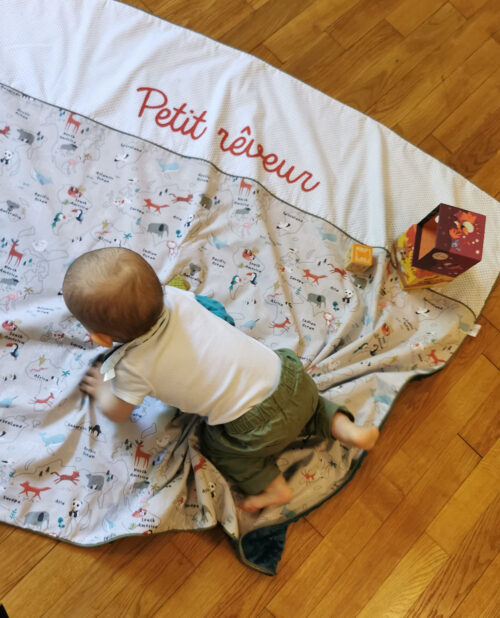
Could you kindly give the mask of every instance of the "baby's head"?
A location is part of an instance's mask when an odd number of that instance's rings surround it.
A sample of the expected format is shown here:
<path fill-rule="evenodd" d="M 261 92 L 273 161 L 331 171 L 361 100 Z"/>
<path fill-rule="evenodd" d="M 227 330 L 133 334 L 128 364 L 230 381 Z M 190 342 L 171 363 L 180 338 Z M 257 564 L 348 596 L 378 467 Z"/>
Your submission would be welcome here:
<path fill-rule="evenodd" d="M 113 247 L 95 250 L 84 254 L 75 260 L 67 270 L 63 284 L 63 297 L 68 308 L 90 333 L 104 334 L 119 342 L 127 342 L 146 333 L 158 319 L 163 309 L 163 292 L 161 284 L 154 270 L 139 254 L 127 249 Z"/>

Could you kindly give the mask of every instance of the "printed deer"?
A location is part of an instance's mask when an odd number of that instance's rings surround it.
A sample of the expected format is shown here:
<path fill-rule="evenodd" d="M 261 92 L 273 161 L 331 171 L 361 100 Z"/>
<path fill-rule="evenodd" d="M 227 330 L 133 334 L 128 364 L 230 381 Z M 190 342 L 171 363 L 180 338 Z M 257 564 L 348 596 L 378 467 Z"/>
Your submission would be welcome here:
<path fill-rule="evenodd" d="M 72 112 L 71 114 L 70 112 L 66 125 L 65 130 L 69 130 L 70 125 L 71 126 L 73 127 L 72 132 L 75 133 L 77 132 L 80 126 L 80 122 L 75 119 Z"/>
<path fill-rule="evenodd" d="M 241 179 L 239 190 L 239 193 L 243 193 L 241 192 L 245 191 L 247 195 L 249 194 L 252 187 L 253 186 L 249 183 L 245 182 L 245 180 L 243 179 Z"/>
<path fill-rule="evenodd" d="M 141 449 L 142 443 L 143 442 L 139 442 L 138 441 L 137 446 L 135 453 L 134 465 L 139 466 L 139 462 L 143 459 L 145 462 L 145 466 L 146 468 L 149 464 L 150 454 L 149 454 L 145 452 Z"/>
<path fill-rule="evenodd" d="M 12 240 L 12 244 L 7 260 L 7 264 L 9 264 L 12 259 L 15 258 L 17 259 L 16 265 L 19 265 L 21 258 L 22 260 L 23 254 L 15 250 L 20 241 L 16 241 Z"/>

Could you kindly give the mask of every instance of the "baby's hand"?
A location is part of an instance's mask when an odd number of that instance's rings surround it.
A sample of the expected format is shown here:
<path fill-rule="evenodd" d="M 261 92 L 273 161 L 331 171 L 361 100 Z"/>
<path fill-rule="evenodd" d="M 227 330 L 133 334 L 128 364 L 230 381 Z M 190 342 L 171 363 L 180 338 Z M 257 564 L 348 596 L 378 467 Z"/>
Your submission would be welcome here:
<path fill-rule="evenodd" d="M 80 384 L 80 390 L 85 393 L 89 395 L 95 399 L 98 399 L 99 393 L 105 386 L 104 380 L 104 376 L 100 372 L 100 368 L 103 363 L 96 363 L 90 367 L 82 380 Z"/>
<path fill-rule="evenodd" d="M 80 390 L 94 398 L 97 405 L 106 416 L 111 420 L 116 422 L 120 422 L 129 418 L 135 406 L 120 399 L 113 394 L 110 381 L 104 382 L 104 377 L 100 372 L 101 362 L 96 362 L 86 373 L 80 384 Z"/>

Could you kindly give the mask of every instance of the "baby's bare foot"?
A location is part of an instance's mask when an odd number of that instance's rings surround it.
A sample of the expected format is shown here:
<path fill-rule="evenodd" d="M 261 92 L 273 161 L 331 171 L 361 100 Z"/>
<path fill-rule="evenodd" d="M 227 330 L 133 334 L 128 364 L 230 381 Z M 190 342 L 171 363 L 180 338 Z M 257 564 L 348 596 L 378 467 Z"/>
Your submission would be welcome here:
<path fill-rule="evenodd" d="M 376 426 L 366 427 L 356 427 L 355 435 L 354 437 L 352 446 L 365 450 L 369 450 L 373 448 L 379 437 L 379 430 Z"/>
<path fill-rule="evenodd" d="M 290 488 L 282 475 L 279 475 L 275 480 L 270 483 L 263 492 L 254 495 L 250 495 L 237 506 L 243 510 L 250 513 L 257 513 L 259 510 L 268 506 L 285 504 L 291 500 L 292 493 Z"/>
<path fill-rule="evenodd" d="M 351 446 L 366 450 L 372 449 L 377 441 L 379 436 L 379 430 L 376 426 L 364 427 L 358 426 L 354 423 L 342 412 L 338 412 L 333 417 L 331 425 L 331 435 L 347 446 Z"/>

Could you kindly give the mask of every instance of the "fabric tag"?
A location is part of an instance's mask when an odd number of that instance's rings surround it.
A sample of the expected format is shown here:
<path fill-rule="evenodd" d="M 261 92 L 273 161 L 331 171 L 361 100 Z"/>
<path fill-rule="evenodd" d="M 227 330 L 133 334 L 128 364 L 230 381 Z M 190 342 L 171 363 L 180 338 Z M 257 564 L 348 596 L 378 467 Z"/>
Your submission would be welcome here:
<path fill-rule="evenodd" d="M 481 329 L 481 325 L 479 324 L 474 324 L 468 332 L 467 334 L 470 336 L 475 337 L 479 334 L 479 332 Z"/>

